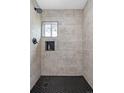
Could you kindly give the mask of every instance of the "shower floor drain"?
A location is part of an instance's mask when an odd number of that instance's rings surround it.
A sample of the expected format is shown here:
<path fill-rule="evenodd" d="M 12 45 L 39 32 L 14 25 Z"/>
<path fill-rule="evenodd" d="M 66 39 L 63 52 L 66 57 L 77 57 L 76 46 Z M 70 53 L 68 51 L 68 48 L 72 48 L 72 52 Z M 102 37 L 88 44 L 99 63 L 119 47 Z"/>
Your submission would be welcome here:
<path fill-rule="evenodd" d="M 92 89 L 84 78 L 83 76 L 41 76 L 40 78 L 30 92 L 31 93 L 93 93 L 93 90 Z"/>

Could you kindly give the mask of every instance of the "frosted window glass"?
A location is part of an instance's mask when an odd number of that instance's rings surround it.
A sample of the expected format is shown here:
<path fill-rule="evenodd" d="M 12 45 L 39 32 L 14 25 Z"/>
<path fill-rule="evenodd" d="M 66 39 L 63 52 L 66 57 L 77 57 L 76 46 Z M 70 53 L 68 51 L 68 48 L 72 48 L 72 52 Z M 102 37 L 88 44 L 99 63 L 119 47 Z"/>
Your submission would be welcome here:
<path fill-rule="evenodd" d="M 52 26 L 52 37 L 57 37 L 57 24 L 53 25 Z"/>
<path fill-rule="evenodd" d="M 50 37 L 51 35 L 51 25 L 47 25 L 46 23 L 45 28 L 45 37 Z"/>
<path fill-rule="evenodd" d="M 57 22 L 43 22 L 42 29 L 42 36 L 45 37 L 57 37 Z"/>

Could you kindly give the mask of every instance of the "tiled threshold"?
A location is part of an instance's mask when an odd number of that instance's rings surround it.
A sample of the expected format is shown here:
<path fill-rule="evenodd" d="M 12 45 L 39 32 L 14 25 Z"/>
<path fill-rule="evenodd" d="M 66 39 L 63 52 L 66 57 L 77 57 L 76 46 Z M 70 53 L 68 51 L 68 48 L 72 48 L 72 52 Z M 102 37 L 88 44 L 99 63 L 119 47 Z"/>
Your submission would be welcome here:
<path fill-rule="evenodd" d="M 92 89 L 83 76 L 41 76 L 40 78 L 31 90 L 30 93 L 93 93 L 93 90 Z"/>

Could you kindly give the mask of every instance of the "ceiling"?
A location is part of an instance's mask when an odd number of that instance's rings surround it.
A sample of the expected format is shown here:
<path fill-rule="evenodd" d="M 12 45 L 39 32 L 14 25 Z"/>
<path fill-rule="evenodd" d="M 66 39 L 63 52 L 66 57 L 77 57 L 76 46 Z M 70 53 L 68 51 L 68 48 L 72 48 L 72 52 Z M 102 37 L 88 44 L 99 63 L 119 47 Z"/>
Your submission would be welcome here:
<path fill-rule="evenodd" d="M 36 0 L 38 4 L 40 7 L 40 8 L 45 9 L 83 9 L 87 1 L 88 0 Z"/>

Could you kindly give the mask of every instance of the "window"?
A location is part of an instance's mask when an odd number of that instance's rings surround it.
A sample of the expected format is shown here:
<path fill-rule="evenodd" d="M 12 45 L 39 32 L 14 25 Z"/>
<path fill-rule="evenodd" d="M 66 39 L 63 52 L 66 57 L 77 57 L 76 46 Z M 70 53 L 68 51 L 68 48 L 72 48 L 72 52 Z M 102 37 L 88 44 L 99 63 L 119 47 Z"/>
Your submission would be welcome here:
<path fill-rule="evenodd" d="M 45 37 L 57 37 L 57 22 L 43 22 L 42 27 L 42 36 Z"/>

